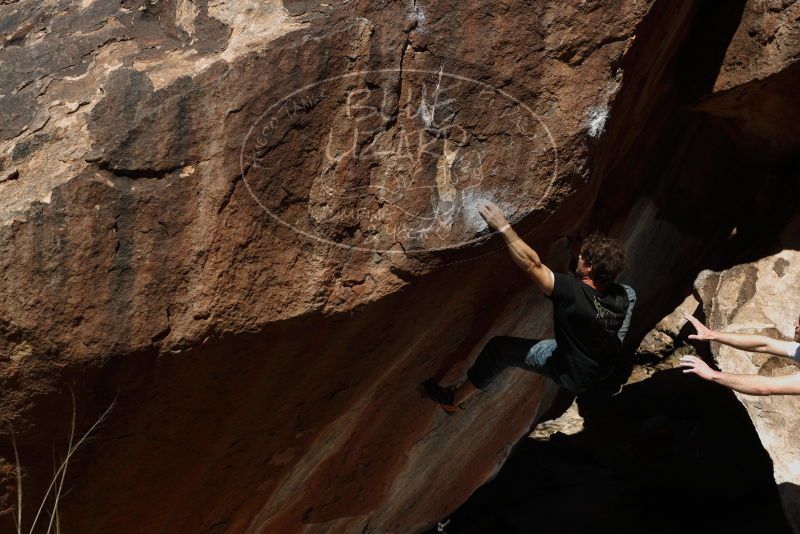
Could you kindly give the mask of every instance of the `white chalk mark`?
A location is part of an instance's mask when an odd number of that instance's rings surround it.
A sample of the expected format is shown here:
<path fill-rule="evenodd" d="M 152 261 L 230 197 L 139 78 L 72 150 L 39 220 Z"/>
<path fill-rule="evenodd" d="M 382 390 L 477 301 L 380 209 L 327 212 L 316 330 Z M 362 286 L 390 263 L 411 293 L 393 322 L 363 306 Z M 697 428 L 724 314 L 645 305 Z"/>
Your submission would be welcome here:
<path fill-rule="evenodd" d="M 603 132 L 608 115 L 608 109 L 605 107 L 599 107 L 597 108 L 592 108 L 589 112 L 588 125 L 588 133 L 590 137 L 595 138 L 599 137 L 602 132 Z"/>
<path fill-rule="evenodd" d="M 488 202 L 493 202 L 499 206 L 507 216 L 515 211 L 514 207 L 507 202 L 496 200 L 489 192 L 471 188 L 463 191 L 461 196 L 463 216 L 467 226 L 477 233 L 487 228 L 488 226 L 478 210 L 482 206 Z"/>

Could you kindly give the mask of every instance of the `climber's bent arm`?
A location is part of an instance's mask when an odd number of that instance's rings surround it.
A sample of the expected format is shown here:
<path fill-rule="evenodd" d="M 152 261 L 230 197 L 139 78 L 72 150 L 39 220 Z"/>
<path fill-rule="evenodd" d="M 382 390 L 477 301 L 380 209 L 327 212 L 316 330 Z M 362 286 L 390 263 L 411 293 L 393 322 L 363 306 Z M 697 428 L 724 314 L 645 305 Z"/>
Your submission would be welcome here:
<path fill-rule="evenodd" d="M 515 263 L 529 275 L 537 286 L 544 294 L 548 296 L 552 293 L 554 285 L 554 273 L 545 265 L 541 261 L 538 254 L 518 236 L 518 235 L 509 225 L 505 225 L 501 232 Z"/>

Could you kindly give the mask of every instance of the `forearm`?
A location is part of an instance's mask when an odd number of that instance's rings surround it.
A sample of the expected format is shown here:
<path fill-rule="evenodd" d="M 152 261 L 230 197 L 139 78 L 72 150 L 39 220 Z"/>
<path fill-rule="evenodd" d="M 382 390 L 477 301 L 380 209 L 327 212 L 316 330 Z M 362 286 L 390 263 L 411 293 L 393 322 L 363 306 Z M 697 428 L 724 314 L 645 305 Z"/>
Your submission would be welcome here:
<path fill-rule="evenodd" d="M 542 267 L 542 263 L 539 256 L 530 246 L 526 244 L 509 225 L 501 233 L 507 245 L 512 258 L 517 265 L 525 271 L 529 271 L 533 269 Z"/>
<path fill-rule="evenodd" d="M 715 372 L 708 380 L 729 388 L 741 393 L 751 395 L 769 395 L 771 392 L 771 383 L 774 379 L 768 377 L 757 375 L 750 375 L 734 374 L 719 372 Z"/>
<path fill-rule="evenodd" d="M 742 334 L 723 332 L 715 332 L 712 339 L 717 342 L 742 350 L 758 352 L 766 352 L 770 347 L 772 340 L 765 336 L 750 334 Z"/>

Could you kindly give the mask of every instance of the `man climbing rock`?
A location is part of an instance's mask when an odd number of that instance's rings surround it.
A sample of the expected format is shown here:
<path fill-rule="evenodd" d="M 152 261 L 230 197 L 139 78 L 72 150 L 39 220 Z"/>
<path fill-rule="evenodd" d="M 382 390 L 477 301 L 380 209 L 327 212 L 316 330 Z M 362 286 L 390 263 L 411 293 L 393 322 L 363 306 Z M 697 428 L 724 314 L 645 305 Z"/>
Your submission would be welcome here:
<path fill-rule="evenodd" d="M 697 375 L 706 380 L 717 383 L 741 393 L 756 395 L 800 394 L 800 373 L 783 376 L 768 376 L 724 373 L 711 368 L 700 358 L 693 356 L 684 356 L 679 363 L 685 368 L 683 372 Z M 758 335 L 718 332 L 710 329 L 697 319 L 684 313 L 685 318 L 691 322 L 697 333 L 689 336 L 689 339 L 715 341 L 741 350 L 765 353 L 777 356 L 792 358 L 796 361 L 800 361 L 800 318 L 794 322 L 794 341 L 780 340 Z"/>
<path fill-rule="evenodd" d="M 554 272 L 541 262 L 539 255 L 518 236 L 508 223 L 501 209 L 493 203 L 487 203 L 478 210 L 491 229 L 500 232 L 508 247 L 514 261 L 531 277 L 538 289 L 553 302 L 555 339 L 536 340 L 505 336 L 494 337 L 488 342 L 467 374 L 467 380 L 458 388 L 445 388 L 430 380 L 421 383 L 424 393 L 449 413 L 465 406 L 466 401 L 478 391 L 487 388 L 496 376 L 510 366 L 541 373 L 575 394 L 586 392 L 613 372 L 620 348 L 628 328 L 635 300 L 635 293 L 631 288 L 614 282 L 624 263 L 625 253 L 618 241 L 597 235 L 588 236 L 582 244 L 575 276 Z"/>

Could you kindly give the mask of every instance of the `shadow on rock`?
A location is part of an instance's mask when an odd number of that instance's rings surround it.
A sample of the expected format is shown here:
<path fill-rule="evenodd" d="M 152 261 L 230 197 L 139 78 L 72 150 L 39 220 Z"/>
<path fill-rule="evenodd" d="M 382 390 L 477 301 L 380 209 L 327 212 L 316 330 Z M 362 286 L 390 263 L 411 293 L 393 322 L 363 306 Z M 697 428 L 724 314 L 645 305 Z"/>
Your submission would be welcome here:
<path fill-rule="evenodd" d="M 728 390 L 683 374 L 679 369 L 661 370 L 645 380 L 625 386 L 618 395 L 602 400 L 577 399 L 584 428 L 571 435 L 556 432 L 546 441 L 524 439 L 497 477 L 479 490 L 462 506 L 439 532 L 462 534 L 499 532 L 510 533 L 596 533 L 753 532 L 788 533 L 769 458 L 743 408 Z"/>

